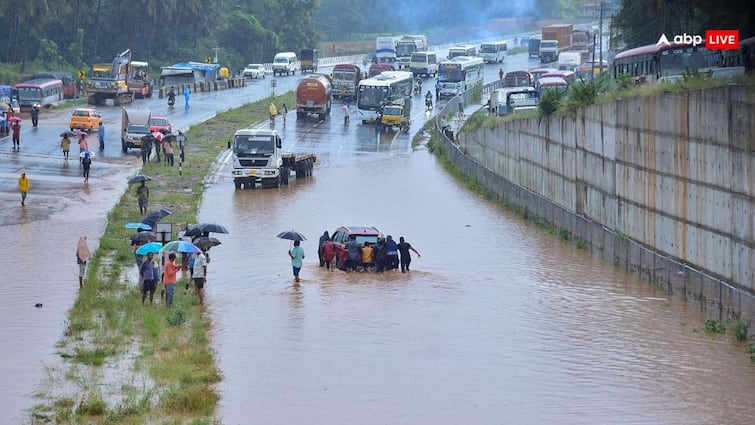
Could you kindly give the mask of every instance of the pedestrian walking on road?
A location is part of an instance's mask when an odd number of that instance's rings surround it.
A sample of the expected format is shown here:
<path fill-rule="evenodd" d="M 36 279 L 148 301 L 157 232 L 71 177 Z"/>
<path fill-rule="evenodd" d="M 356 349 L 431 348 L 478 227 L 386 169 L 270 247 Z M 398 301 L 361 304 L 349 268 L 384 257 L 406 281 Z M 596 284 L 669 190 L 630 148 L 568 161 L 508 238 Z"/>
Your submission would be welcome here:
<path fill-rule="evenodd" d="M 187 87 L 185 87 L 183 93 L 185 100 L 185 108 L 187 111 L 190 107 L 190 103 L 189 105 L 190 99 L 190 90 L 187 85 Z"/>
<path fill-rule="evenodd" d="M 499 79 L 502 80 L 503 80 L 504 76 L 504 72 L 502 68 L 500 68 L 499 71 Z"/>
<path fill-rule="evenodd" d="M 146 185 L 146 181 L 141 181 L 140 185 L 137 188 L 136 194 L 137 194 L 138 203 L 140 214 L 146 214 L 148 206 L 149 196 L 149 189 Z"/>
<path fill-rule="evenodd" d="M 83 288 L 83 279 L 85 275 L 87 262 L 90 256 L 90 252 L 87 243 L 86 236 L 81 236 L 78 243 L 76 252 L 77 262 L 79 269 L 78 275 L 79 285 L 79 289 Z"/>
<path fill-rule="evenodd" d="M 83 158 L 82 154 L 89 149 L 88 142 L 85 134 L 82 134 L 79 139 L 79 142 L 78 142 L 80 150 L 80 165 Z"/>
<path fill-rule="evenodd" d="M 349 110 L 348 103 L 344 102 L 342 106 L 342 110 L 344 115 L 344 125 L 348 125 L 350 121 L 350 115 Z"/>
<path fill-rule="evenodd" d="M 145 165 L 149 160 L 151 154 L 152 146 L 152 142 L 155 137 L 150 134 L 148 134 L 141 137 L 141 145 L 140 149 L 143 162 Z"/>
<path fill-rule="evenodd" d="M 14 121 L 11 128 L 12 128 L 12 134 L 13 150 L 20 150 L 20 129 L 21 129 L 19 121 Z"/>
<path fill-rule="evenodd" d="M 97 132 L 98 136 L 99 144 L 99 148 L 100 150 L 104 150 L 105 146 L 105 129 L 104 125 L 102 121 L 100 121 Z"/>
<path fill-rule="evenodd" d="M 87 183 L 89 178 L 90 170 L 92 162 L 90 154 L 87 152 L 82 159 L 82 163 L 83 171 L 84 182 Z"/>
<path fill-rule="evenodd" d="M 300 241 L 294 241 L 293 248 L 289 250 L 289 254 L 293 270 L 293 274 L 296 282 L 300 282 L 299 274 L 301 269 L 303 265 L 303 259 L 305 258 L 305 254 L 303 249 L 300 245 Z"/>
<path fill-rule="evenodd" d="M 288 111 L 288 109 L 285 103 L 283 103 L 282 106 L 282 114 L 283 124 L 285 127 Z"/>
<path fill-rule="evenodd" d="M 23 207 L 25 204 L 25 199 L 26 199 L 29 188 L 29 181 L 25 173 L 23 171 L 18 179 L 18 184 L 19 190 L 21 194 L 22 199 L 21 204 Z"/>
<path fill-rule="evenodd" d="M 71 142 L 67 132 L 63 136 L 60 143 L 60 147 L 63 153 L 64 159 L 66 161 L 68 161 L 70 149 Z"/>
<path fill-rule="evenodd" d="M 401 272 L 404 273 L 409 270 L 411 259 L 410 251 L 414 251 L 420 259 L 421 257 L 420 253 L 416 249 L 412 247 L 410 243 L 406 242 L 403 236 L 401 236 L 397 245 L 398 250 L 400 255 L 400 262 Z"/>

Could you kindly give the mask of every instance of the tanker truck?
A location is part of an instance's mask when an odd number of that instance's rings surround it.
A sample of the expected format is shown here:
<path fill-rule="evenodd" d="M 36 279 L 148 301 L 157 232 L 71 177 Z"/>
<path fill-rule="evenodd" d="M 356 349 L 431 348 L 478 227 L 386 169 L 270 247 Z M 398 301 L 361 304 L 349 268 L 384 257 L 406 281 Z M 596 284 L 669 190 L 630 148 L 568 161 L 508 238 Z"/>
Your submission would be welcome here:
<path fill-rule="evenodd" d="M 324 120 L 331 110 L 332 94 L 332 81 L 329 75 L 316 73 L 308 75 L 300 81 L 296 91 L 297 103 L 297 119 L 306 118 L 308 114 L 317 114 L 320 120 Z"/>

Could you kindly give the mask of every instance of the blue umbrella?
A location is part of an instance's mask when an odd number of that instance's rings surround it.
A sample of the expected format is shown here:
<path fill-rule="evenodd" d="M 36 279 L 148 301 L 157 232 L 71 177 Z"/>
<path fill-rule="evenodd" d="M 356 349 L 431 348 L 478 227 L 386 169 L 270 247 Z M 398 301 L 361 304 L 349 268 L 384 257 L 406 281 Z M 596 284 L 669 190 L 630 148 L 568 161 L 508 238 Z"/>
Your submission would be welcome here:
<path fill-rule="evenodd" d="M 139 247 L 135 252 L 135 254 L 140 255 L 145 255 L 149 253 L 158 253 L 162 249 L 163 245 L 158 242 L 150 242 Z"/>
<path fill-rule="evenodd" d="M 130 222 L 125 225 L 125 228 L 130 229 L 136 229 L 151 230 L 152 228 L 149 224 L 143 223 L 134 222 Z"/>
<path fill-rule="evenodd" d="M 185 241 L 179 240 L 169 242 L 162 247 L 162 251 L 171 251 L 185 253 L 196 253 L 201 252 L 201 249 L 192 243 Z"/>

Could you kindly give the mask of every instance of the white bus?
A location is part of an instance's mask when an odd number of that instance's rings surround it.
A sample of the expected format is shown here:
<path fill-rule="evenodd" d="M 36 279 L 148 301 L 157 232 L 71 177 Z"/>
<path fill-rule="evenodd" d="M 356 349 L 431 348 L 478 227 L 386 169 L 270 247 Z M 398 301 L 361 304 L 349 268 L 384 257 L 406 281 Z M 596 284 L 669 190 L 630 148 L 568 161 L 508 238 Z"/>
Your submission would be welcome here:
<path fill-rule="evenodd" d="M 376 47 L 375 56 L 378 63 L 394 63 L 396 60 L 396 44 L 401 37 L 387 36 L 389 37 L 377 37 L 376 42 Z"/>
<path fill-rule="evenodd" d="M 507 51 L 507 43 L 504 41 L 495 41 L 497 42 L 482 43 L 479 51 L 482 58 L 485 63 L 502 63 L 505 59 Z"/>
<path fill-rule="evenodd" d="M 458 45 L 450 48 L 447 58 L 452 59 L 458 56 L 467 56 L 471 57 L 473 56 L 477 56 L 477 51 L 476 46 L 472 45 Z"/>
<path fill-rule="evenodd" d="M 415 76 L 426 75 L 428 78 L 432 75 L 437 77 L 438 67 L 437 53 L 433 52 L 416 52 L 411 55 L 410 64 L 410 70 Z"/>
<path fill-rule="evenodd" d="M 411 97 L 413 85 L 413 76 L 411 72 L 401 71 L 383 71 L 382 73 L 371 78 L 365 79 L 359 82 L 357 93 L 357 114 L 362 123 L 373 122 L 377 119 L 380 110 L 382 106 L 396 102 L 411 102 Z"/>
<path fill-rule="evenodd" d="M 439 96 L 440 99 L 450 99 L 470 89 L 483 81 L 483 59 L 478 57 L 459 56 L 454 58 L 440 63 L 438 70 L 440 87 Z"/>

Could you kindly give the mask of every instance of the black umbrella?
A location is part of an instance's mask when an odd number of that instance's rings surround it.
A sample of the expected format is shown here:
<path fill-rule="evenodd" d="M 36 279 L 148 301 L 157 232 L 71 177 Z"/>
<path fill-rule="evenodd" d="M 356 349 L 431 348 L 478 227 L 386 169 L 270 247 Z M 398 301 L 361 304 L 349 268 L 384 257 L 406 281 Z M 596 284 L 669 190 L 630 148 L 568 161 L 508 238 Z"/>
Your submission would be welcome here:
<path fill-rule="evenodd" d="M 204 250 L 222 244 L 217 238 L 211 237 L 200 237 L 193 241 L 194 245 L 195 245 Z"/>
<path fill-rule="evenodd" d="M 140 231 L 131 236 L 130 239 L 133 242 L 143 242 L 152 241 L 156 240 L 156 236 L 154 233 L 147 231 Z"/>
<path fill-rule="evenodd" d="M 167 135 L 172 134 L 171 130 L 170 130 L 166 128 L 163 128 L 159 129 L 159 132 L 163 134 L 163 135 Z"/>
<path fill-rule="evenodd" d="M 62 133 L 61 132 L 60 137 L 63 137 L 67 135 L 67 136 L 72 137 L 74 135 L 73 132 L 69 131 L 66 131 Z"/>
<path fill-rule="evenodd" d="M 290 231 L 286 231 L 282 232 L 275 236 L 279 237 L 278 238 L 290 240 L 295 241 L 301 241 L 306 240 L 306 237 L 300 233 L 292 230 Z"/>
<path fill-rule="evenodd" d="M 167 209 L 161 208 L 150 213 L 145 216 L 142 222 L 148 224 L 154 228 L 157 222 L 164 217 L 173 213 Z"/>
<path fill-rule="evenodd" d="M 204 234 L 215 233 L 229 233 L 227 229 L 223 226 L 219 224 L 213 223 L 200 223 L 192 226 L 188 228 L 184 235 L 189 237 L 200 236 Z"/>
<path fill-rule="evenodd" d="M 146 175 L 138 174 L 129 178 L 128 183 L 137 183 L 139 182 L 152 180 L 152 178 Z"/>

